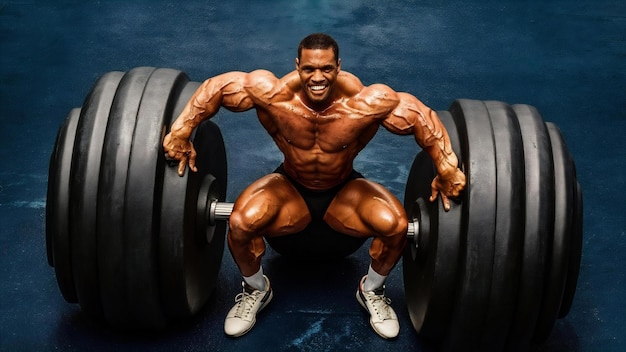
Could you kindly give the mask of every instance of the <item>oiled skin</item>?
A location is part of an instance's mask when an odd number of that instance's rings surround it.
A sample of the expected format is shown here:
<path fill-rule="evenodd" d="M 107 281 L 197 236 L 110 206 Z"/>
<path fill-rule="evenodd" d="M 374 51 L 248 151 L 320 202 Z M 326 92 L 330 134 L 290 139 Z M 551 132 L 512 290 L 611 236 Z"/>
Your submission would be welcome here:
<path fill-rule="evenodd" d="M 445 209 L 449 208 L 449 197 L 456 197 L 465 186 L 465 175 L 457 168 L 458 159 L 452 150 L 448 136 L 436 113 L 411 94 L 396 92 L 382 83 L 364 86 L 356 76 L 340 70 L 340 62 L 331 49 L 305 49 L 296 61 L 296 70 L 279 79 L 266 70 L 226 73 L 206 80 L 194 94 L 164 140 L 164 149 L 169 157 L 180 160 L 179 174 L 183 174 L 187 164 L 195 171 L 195 152 L 189 138 L 194 128 L 204 120 L 211 117 L 222 107 L 235 111 L 256 110 L 258 118 L 283 154 L 285 171 L 302 185 L 312 190 L 327 190 L 345 181 L 352 172 L 354 159 L 373 137 L 380 126 L 398 135 L 414 135 L 417 142 L 434 160 L 438 173 L 432 184 L 432 202 L 441 194 Z M 259 270 L 265 247 L 263 237 L 280 236 L 302 231 L 311 220 L 306 204 L 290 182 L 281 174 L 270 174 L 249 185 L 236 200 L 229 222 L 228 245 L 243 276 L 251 276 Z M 387 275 L 399 259 L 406 243 L 407 215 L 397 198 L 379 184 L 365 179 L 350 180 L 335 197 L 323 218 L 335 230 L 355 237 L 374 237 L 370 249 L 373 270 L 382 275 Z"/>

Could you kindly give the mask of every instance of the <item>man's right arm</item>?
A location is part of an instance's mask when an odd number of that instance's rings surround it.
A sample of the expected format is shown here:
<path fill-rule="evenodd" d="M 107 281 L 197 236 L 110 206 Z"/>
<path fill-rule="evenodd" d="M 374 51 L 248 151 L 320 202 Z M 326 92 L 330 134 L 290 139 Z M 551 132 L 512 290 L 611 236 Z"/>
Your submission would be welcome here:
<path fill-rule="evenodd" d="M 198 171 L 195 165 L 196 153 L 189 139 L 193 131 L 201 122 L 214 116 L 221 106 L 233 111 L 244 111 L 253 108 L 254 104 L 246 88 L 249 83 L 249 74 L 242 72 L 229 72 L 207 79 L 195 92 L 171 127 L 170 133 L 166 135 L 163 144 L 165 153 L 171 159 L 180 160 L 178 174 L 182 177 L 187 163 L 192 171 Z"/>

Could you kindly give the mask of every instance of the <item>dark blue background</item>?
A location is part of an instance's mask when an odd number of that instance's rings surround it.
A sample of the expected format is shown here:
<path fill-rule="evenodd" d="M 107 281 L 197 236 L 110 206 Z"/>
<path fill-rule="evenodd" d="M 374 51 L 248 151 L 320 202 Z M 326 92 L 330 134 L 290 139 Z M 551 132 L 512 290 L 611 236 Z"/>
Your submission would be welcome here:
<path fill-rule="evenodd" d="M 446 108 L 457 97 L 536 105 L 546 120 L 558 124 L 575 159 L 585 198 L 584 248 L 578 290 L 571 313 L 558 322 L 549 340 L 538 349 L 549 351 L 621 351 L 625 349 L 626 289 L 625 151 L 623 137 L 626 130 L 626 2 L 602 0 L 518 1 L 332 1 L 294 0 L 272 1 L 144 1 L 2 1 L 0 10 L 0 350 L 49 350 L 312 351 L 426 351 L 410 325 L 404 302 L 401 268 L 394 269 L 387 288 L 401 319 L 401 335 L 395 341 L 385 341 L 374 335 L 354 298 L 354 290 L 368 263 L 366 247 L 337 267 L 295 270 L 270 251 L 265 265 L 275 287 L 275 300 L 260 317 L 256 329 L 236 341 L 223 336 L 222 321 L 240 284 L 240 276 L 226 251 L 218 289 L 205 311 L 185 325 L 156 336 L 126 336 L 90 323 L 75 305 L 66 304 L 58 291 L 53 270 L 46 264 L 44 222 L 48 162 L 57 130 L 70 109 L 79 106 L 97 77 L 111 70 L 125 71 L 140 65 L 182 69 L 196 82 L 225 71 L 266 68 L 281 76 L 293 69 L 298 41 L 310 32 L 326 31 L 340 42 L 343 69 L 359 76 L 365 84 L 380 82 L 413 94 L 438 111 Z M 222 111 L 215 119 L 221 128 L 228 148 L 230 181 L 228 200 L 232 201 L 246 185 L 274 168 L 281 158 L 252 113 L 234 114 Z M 358 157 L 356 167 L 368 177 L 382 183 L 401 199 L 408 169 L 418 148 L 411 138 L 401 138 L 382 131 Z"/>

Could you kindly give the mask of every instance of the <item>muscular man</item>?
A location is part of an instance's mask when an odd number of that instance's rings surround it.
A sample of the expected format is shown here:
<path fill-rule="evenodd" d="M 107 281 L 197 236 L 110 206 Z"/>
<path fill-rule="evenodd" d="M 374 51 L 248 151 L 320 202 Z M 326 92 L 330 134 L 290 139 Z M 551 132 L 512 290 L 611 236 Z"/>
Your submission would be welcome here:
<path fill-rule="evenodd" d="M 371 262 L 368 272 L 361 280 L 356 291 L 357 301 L 370 313 L 370 325 L 382 338 L 394 338 L 399 332 L 397 317 L 384 293 L 384 281 L 401 256 L 406 242 L 408 220 L 400 201 L 381 185 L 363 178 L 353 170 L 353 160 L 373 137 L 381 125 L 393 133 L 401 135 L 413 135 L 418 143 L 434 160 L 438 174 L 432 183 L 431 202 L 440 194 L 445 208 L 450 208 L 449 197 L 457 196 L 465 184 L 465 175 L 457 168 L 458 160 L 451 147 L 448 136 L 436 113 L 410 94 L 397 92 L 382 84 L 364 86 L 356 76 L 340 70 L 337 42 L 327 34 L 312 34 L 303 39 L 298 48 L 298 56 L 295 62 L 296 70 L 279 79 L 265 69 L 248 73 L 230 72 L 206 80 L 194 94 L 164 139 L 164 149 L 170 158 L 180 160 L 178 171 L 183 176 L 187 164 L 194 172 L 196 153 L 189 138 L 194 128 L 204 120 L 214 116 L 221 106 L 236 112 L 255 109 L 261 123 L 271 136 L 284 156 L 284 161 L 277 171 L 259 179 L 246 188 L 235 202 L 229 222 L 228 243 L 232 255 L 243 276 L 243 292 L 237 295 L 235 305 L 227 315 L 224 328 L 228 336 L 240 336 L 248 332 L 256 322 L 256 315 L 273 298 L 269 280 L 263 273 L 261 259 L 265 251 L 264 237 L 284 236 L 302 231 L 312 221 L 324 221 L 333 229 L 346 235 L 364 238 L 373 237 L 370 250 Z M 322 219 L 313 219 L 302 194 L 325 194 L 330 192 L 332 200 L 325 211 Z"/>

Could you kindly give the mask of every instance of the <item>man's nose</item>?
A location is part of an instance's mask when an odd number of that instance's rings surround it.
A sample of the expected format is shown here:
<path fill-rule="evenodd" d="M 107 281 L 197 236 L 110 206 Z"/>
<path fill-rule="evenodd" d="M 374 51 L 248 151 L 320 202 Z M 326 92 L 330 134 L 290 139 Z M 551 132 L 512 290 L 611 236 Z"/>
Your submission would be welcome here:
<path fill-rule="evenodd" d="M 321 82 L 325 80 L 324 76 L 322 72 L 322 70 L 318 69 L 316 70 L 315 70 L 312 77 L 312 81 L 317 82 Z"/>

